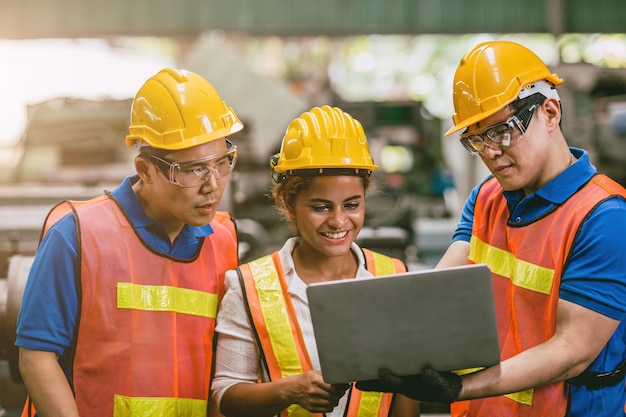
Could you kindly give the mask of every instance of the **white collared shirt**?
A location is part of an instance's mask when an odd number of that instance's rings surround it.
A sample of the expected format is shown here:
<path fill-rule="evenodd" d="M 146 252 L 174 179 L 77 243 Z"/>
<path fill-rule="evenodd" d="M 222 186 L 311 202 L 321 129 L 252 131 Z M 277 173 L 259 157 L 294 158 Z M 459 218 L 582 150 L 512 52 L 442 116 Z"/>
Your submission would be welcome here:
<path fill-rule="evenodd" d="M 218 313 L 216 331 L 218 335 L 215 376 L 210 389 L 219 407 L 223 395 L 228 388 L 237 383 L 257 383 L 259 376 L 264 382 L 269 380 L 268 375 L 263 368 L 260 357 L 260 348 L 257 343 L 250 324 L 239 281 L 236 270 L 226 272 L 225 294 Z M 299 239 L 290 237 L 279 251 L 279 255 L 288 288 L 302 333 L 303 339 L 310 357 L 311 363 L 314 370 L 320 370 L 320 366 L 317 348 L 314 336 L 306 292 L 307 285 L 296 273 L 293 261 L 292 253 Z M 361 248 L 354 242 L 351 249 L 358 259 L 357 279 L 370 278 L 374 275 L 365 269 L 365 261 Z M 344 395 L 339 404 L 328 417 L 343 417 L 348 395 Z"/>

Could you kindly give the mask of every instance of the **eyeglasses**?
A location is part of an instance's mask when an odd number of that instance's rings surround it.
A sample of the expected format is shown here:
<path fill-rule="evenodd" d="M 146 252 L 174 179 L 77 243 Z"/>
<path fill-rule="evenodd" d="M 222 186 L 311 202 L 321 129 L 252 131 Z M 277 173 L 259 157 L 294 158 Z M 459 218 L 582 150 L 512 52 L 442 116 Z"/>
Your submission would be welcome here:
<path fill-rule="evenodd" d="M 197 160 L 181 162 L 169 161 L 151 154 L 145 154 L 152 159 L 159 170 L 172 184 L 185 188 L 197 186 L 208 181 L 213 174 L 218 179 L 228 176 L 234 168 L 237 158 L 237 146 L 226 140 L 229 147 L 227 151 L 223 153 L 208 156 Z"/>
<path fill-rule="evenodd" d="M 460 140 L 464 147 L 474 156 L 484 155 L 485 147 L 495 150 L 503 150 L 511 147 L 517 143 L 524 135 L 529 125 L 535 111 L 540 106 L 537 104 L 531 104 L 516 113 L 504 122 L 500 123 L 470 132 L 467 130 L 462 134 Z"/>

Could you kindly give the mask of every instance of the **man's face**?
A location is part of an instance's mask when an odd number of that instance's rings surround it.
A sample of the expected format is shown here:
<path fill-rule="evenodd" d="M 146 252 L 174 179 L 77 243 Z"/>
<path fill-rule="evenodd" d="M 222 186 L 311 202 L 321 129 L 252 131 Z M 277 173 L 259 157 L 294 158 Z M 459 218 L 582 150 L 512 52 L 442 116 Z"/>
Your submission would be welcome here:
<path fill-rule="evenodd" d="M 151 158 L 146 158 L 152 165 L 153 179 L 152 186 L 156 200 L 149 203 L 148 215 L 169 230 L 180 230 L 184 224 L 195 226 L 202 226 L 212 222 L 229 179 L 229 175 L 222 175 L 219 179 L 214 171 L 207 178 L 202 177 L 197 185 L 184 187 L 171 183 L 169 177 L 168 166 Z M 224 163 L 224 155 L 229 149 L 225 139 L 221 139 L 182 150 L 172 151 L 164 155 L 163 159 L 171 163 L 177 163 L 185 167 L 185 162 L 202 160 L 214 154 L 218 157 L 202 161 L 202 166 L 211 170 Z"/>
<path fill-rule="evenodd" d="M 523 188 L 526 194 L 536 191 L 543 183 L 542 169 L 549 160 L 549 142 L 546 131 L 541 129 L 542 110 L 540 105 L 534 112 L 526 131 L 523 136 L 519 130 L 515 130 L 511 133 L 514 144 L 506 149 L 496 146 L 486 147 L 480 157 L 489 170 L 499 182 L 505 190 L 511 191 Z M 510 108 L 506 107 L 493 115 L 484 119 L 477 124 L 470 127 L 470 131 L 487 128 L 509 120 L 514 113 Z"/>

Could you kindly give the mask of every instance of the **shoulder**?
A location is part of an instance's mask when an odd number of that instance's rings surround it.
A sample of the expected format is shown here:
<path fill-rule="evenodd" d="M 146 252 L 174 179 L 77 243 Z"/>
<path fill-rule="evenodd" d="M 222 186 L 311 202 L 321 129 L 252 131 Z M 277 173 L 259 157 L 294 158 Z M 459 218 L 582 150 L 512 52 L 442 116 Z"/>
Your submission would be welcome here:
<path fill-rule="evenodd" d="M 212 227 L 217 229 L 222 228 L 227 231 L 233 236 L 235 240 L 237 239 L 236 224 L 230 212 L 224 211 L 218 211 L 215 215 L 214 219 L 211 223 Z"/>
<path fill-rule="evenodd" d="M 46 242 L 65 242 L 71 246 L 75 246 L 77 242 L 77 232 L 75 216 L 70 212 L 61 217 L 59 220 L 52 224 L 43 236 L 42 241 L 42 245 Z M 52 244 L 51 246 L 56 246 L 56 244 Z"/>
<path fill-rule="evenodd" d="M 407 265 L 401 259 L 392 257 L 366 248 L 362 248 L 357 252 L 361 252 L 361 256 L 357 255 L 359 258 L 363 257 L 364 261 L 364 266 L 371 274 L 378 275 L 385 275 L 404 272 L 408 270 Z M 359 260 L 359 269 L 362 264 Z"/>
<path fill-rule="evenodd" d="M 478 196 L 485 184 L 489 181 L 497 183 L 494 177 L 490 175 L 487 177 L 471 190 L 463 206 L 459 221 L 451 240 L 453 242 L 459 240 L 470 242 L 470 241 L 474 220 L 475 209 Z"/>
<path fill-rule="evenodd" d="M 583 222 L 575 239 L 566 274 L 567 277 L 575 277 L 596 278 L 604 280 L 610 277 L 623 277 L 623 272 L 626 268 L 626 247 L 623 243 L 624 236 L 626 236 L 626 201 L 621 198 L 610 198 L 599 203 L 587 216 Z M 619 278 L 623 283 L 625 278 Z"/>
<path fill-rule="evenodd" d="M 473 213 L 475 206 L 479 196 L 483 197 L 489 195 L 502 195 L 502 189 L 500 185 L 496 179 L 492 175 L 488 175 L 473 188 L 471 190 L 467 198 L 466 198 L 463 210 L 468 212 Z"/>
<path fill-rule="evenodd" d="M 585 223 L 592 222 L 597 226 L 606 226 L 607 228 L 616 227 L 621 230 L 622 228 L 626 227 L 626 199 L 622 196 L 616 195 L 612 195 L 598 203 L 589 213 Z"/>
<path fill-rule="evenodd" d="M 602 202 L 591 211 L 582 225 L 576 237 L 562 278 L 561 285 L 560 297 L 594 310 L 612 318 L 621 319 L 625 311 L 623 301 L 626 296 L 626 278 L 624 274 L 626 267 L 626 246 L 622 243 L 626 232 L 626 204 L 622 198 L 612 198 Z"/>
<path fill-rule="evenodd" d="M 591 210 L 583 221 L 577 237 L 575 243 L 579 250 L 584 250 L 590 252 L 596 252 L 598 249 L 611 251 L 604 256 L 610 256 L 610 253 L 626 253 L 626 246 L 623 245 L 623 240 L 626 235 L 626 200 L 620 197 L 615 196 L 604 200 L 599 203 Z"/>

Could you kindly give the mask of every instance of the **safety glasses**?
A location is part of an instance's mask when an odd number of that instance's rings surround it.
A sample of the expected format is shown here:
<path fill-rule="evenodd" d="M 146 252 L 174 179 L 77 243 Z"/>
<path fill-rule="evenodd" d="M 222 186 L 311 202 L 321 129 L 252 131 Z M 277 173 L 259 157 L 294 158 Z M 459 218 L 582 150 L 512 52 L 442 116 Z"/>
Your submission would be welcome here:
<path fill-rule="evenodd" d="M 231 173 L 235 166 L 237 158 L 237 146 L 227 140 L 228 150 L 223 153 L 208 156 L 197 160 L 181 162 L 171 161 L 161 158 L 151 154 L 146 154 L 155 164 L 159 170 L 172 184 L 185 188 L 197 186 L 202 184 L 208 181 L 212 175 L 219 179 L 227 176 Z"/>
<path fill-rule="evenodd" d="M 495 151 L 503 150 L 514 146 L 524 135 L 529 125 L 535 111 L 540 106 L 537 104 L 531 104 L 516 113 L 504 122 L 500 123 L 477 130 L 469 132 L 467 130 L 461 135 L 460 140 L 464 147 L 474 156 L 483 156 L 487 147 Z"/>

